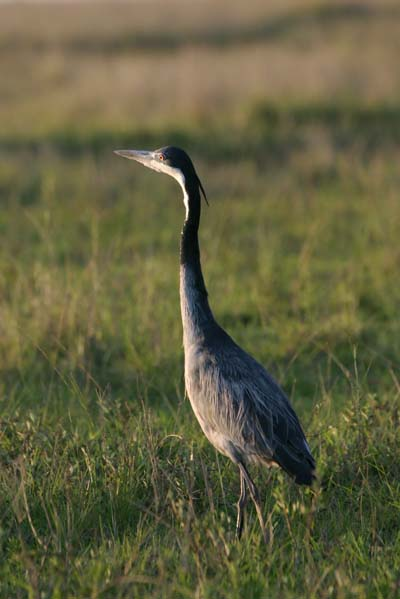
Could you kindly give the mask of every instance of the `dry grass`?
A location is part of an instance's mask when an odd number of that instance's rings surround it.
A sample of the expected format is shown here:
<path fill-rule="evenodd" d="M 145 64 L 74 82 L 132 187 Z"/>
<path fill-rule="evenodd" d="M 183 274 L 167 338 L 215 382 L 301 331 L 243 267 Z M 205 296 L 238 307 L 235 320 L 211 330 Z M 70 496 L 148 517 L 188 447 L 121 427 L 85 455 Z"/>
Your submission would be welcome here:
<path fill-rule="evenodd" d="M 243 3 L 198 3 L 189 7 L 186 3 L 152 3 L 148 6 L 139 2 L 133 5 L 120 5 L 114 10 L 108 5 L 57 8 L 1 7 L 0 45 L 2 49 L 0 63 L 3 76 L 0 116 L 4 133 L 54 130 L 77 125 L 89 128 L 152 125 L 167 121 L 186 123 L 193 120 L 220 119 L 222 115 L 240 120 L 244 107 L 259 99 L 266 99 L 282 103 L 350 99 L 354 101 L 396 103 L 400 90 L 400 71 L 397 66 L 400 49 L 400 12 L 391 4 L 353 3 L 347 11 L 343 8 L 329 18 L 321 17 L 327 9 L 326 4 L 275 3 L 267 9 L 259 2 L 244 10 Z M 224 43 L 224 33 L 237 30 L 229 43 Z M 239 37 L 243 27 L 249 31 L 247 40 Z M 162 39 L 167 36 L 158 51 L 153 50 Z M 336 2 L 337 9 L 348 5 Z M 216 33 L 210 39 L 210 27 Z M 353 7 L 361 7 L 360 14 Z"/>

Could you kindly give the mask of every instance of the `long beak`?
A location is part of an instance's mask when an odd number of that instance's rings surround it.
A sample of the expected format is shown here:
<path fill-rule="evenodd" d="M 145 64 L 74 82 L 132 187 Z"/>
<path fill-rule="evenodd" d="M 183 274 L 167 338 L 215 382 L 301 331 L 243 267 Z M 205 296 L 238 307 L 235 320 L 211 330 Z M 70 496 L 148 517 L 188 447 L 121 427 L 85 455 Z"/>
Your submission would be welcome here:
<path fill-rule="evenodd" d="M 115 150 L 114 153 L 125 158 L 129 159 L 134 160 L 146 166 L 150 166 L 151 161 L 154 159 L 154 153 L 150 151 L 130 150 Z"/>

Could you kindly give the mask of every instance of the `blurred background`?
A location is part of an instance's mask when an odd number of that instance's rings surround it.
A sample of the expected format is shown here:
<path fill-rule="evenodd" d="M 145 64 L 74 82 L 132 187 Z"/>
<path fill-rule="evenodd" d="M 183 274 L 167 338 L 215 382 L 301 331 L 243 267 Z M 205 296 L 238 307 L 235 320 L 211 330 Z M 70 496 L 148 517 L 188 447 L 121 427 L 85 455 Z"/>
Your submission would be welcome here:
<path fill-rule="evenodd" d="M 2 250 L 1 363 L 13 386 L 26 373 L 38 383 L 55 364 L 71 373 L 82 369 L 102 385 L 112 382 L 123 387 L 141 373 L 157 372 L 155 387 L 171 389 L 180 385 L 181 353 L 176 269 L 182 207 L 175 183 L 113 156 L 114 147 L 153 148 L 168 144 L 182 145 L 192 155 L 212 202 L 202 227 L 204 270 L 221 319 L 265 358 L 292 360 L 304 343 L 309 357 L 327 343 L 331 351 L 343 351 L 345 362 L 353 359 L 345 340 L 362 338 L 374 353 L 391 356 L 398 341 L 389 333 L 399 319 L 381 324 L 400 297 L 392 279 L 398 268 L 399 96 L 400 7 L 396 1 L 292 1 L 170 1 L 5 3 L 0 6 L 0 57 L 2 78 L 0 95 L 0 170 Z M 315 380 L 301 367 L 303 382 L 315 391 Z M 167 360 L 171 360 L 176 379 L 162 374 Z"/>
<path fill-rule="evenodd" d="M 181 566 L 190 573 L 180 579 L 187 596 L 214 571 L 217 582 L 228 578 L 235 569 L 217 540 L 206 552 L 211 536 L 201 532 L 197 549 L 191 535 L 182 549 L 180 532 L 196 525 L 186 520 L 187 488 L 200 488 L 195 504 L 201 516 L 199 525 L 230 530 L 237 479 L 230 465 L 221 461 L 228 500 L 222 492 L 213 450 L 204 439 L 184 398 L 178 283 L 178 247 L 183 208 L 177 183 L 112 154 L 115 148 L 153 149 L 168 144 L 183 146 L 192 157 L 211 203 L 203 209 L 200 237 L 205 278 L 216 317 L 232 336 L 269 368 L 292 397 L 317 457 L 321 476 L 337 474 L 346 490 L 361 476 L 354 465 L 379 452 L 379 469 L 397 484 L 395 431 L 398 426 L 400 327 L 400 236 L 400 5 L 398 0 L 140 0 L 129 2 L 0 2 L 0 381 L 2 485 L 1 533 L 5 549 L 0 587 L 9 598 L 29 580 L 32 598 L 57 587 L 61 596 L 105 596 L 111 580 L 124 593 L 121 575 L 157 576 L 160 586 Z M 276 531 L 288 554 L 277 554 L 276 580 L 288 580 L 296 598 L 300 587 L 308 598 L 323 583 L 327 596 L 347 597 L 354 571 L 360 579 L 353 596 L 381 596 L 375 589 L 358 594 L 370 575 L 371 544 L 382 541 L 376 563 L 388 589 L 399 589 L 390 569 L 397 551 L 390 552 L 396 502 L 370 468 L 354 492 L 325 494 L 328 510 L 315 516 L 325 574 L 292 566 L 303 562 L 293 538 L 306 538 L 301 508 L 296 513 L 295 534 Z M 264 486 L 288 494 L 283 501 L 272 499 L 277 520 L 292 493 L 288 485 Z M 242 566 L 226 587 L 238 586 L 238 597 L 248 596 Z M 351 530 L 364 536 L 357 546 L 330 542 Z M 204 471 L 214 482 L 216 513 L 206 502 Z M 368 494 L 368 515 L 358 517 L 358 488 Z M 264 589 L 266 577 L 260 569 L 257 588 Z M 248 572 L 255 576 L 250 551 Z M 370 538 L 370 522 L 378 532 Z M 346 455 L 354 458 L 345 470 Z"/>
<path fill-rule="evenodd" d="M 257 103 L 268 103 L 282 109 L 294 104 L 311 104 L 323 107 L 337 103 L 382 106 L 397 102 L 400 76 L 396 61 L 399 49 L 399 7 L 397 2 L 388 0 L 331 1 L 283 0 L 240 2 L 174 1 L 162 2 L 141 0 L 132 2 L 9 2 L 1 8 L 2 127 L 8 135 L 42 136 L 61 131 L 77 130 L 89 134 L 95 131 L 132 131 L 139 128 L 158 128 L 174 125 L 184 129 L 199 124 L 209 126 L 222 121 L 246 124 Z"/>
<path fill-rule="evenodd" d="M 113 156 L 114 147 L 153 148 L 168 144 L 182 145 L 192 155 L 211 201 L 201 232 L 206 277 L 220 317 L 246 345 L 253 345 L 262 358 L 291 360 L 306 347 L 309 359 L 326 344 L 352 362 L 347 339 L 363 339 L 373 352 L 391 356 L 398 339 L 389 331 L 399 325 L 387 317 L 399 298 L 399 286 L 392 284 L 398 268 L 399 100 L 400 7 L 396 1 L 302 1 L 138 1 L 132 2 L 8 2 L 0 6 L 0 57 L 2 77 L 0 95 L 0 170 L 2 250 L 1 363 L 13 385 L 25 372 L 38 383 L 55 363 L 71 372 L 83 369 L 102 384 L 124 386 L 141 373 L 154 372 L 157 390 L 180 386 L 181 356 L 177 282 L 178 235 L 183 211 L 175 183 Z M 304 385 L 315 392 L 315 379 L 300 367 Z M 165 361 L 171 360 L 176 378 L 163 375 Z"/>

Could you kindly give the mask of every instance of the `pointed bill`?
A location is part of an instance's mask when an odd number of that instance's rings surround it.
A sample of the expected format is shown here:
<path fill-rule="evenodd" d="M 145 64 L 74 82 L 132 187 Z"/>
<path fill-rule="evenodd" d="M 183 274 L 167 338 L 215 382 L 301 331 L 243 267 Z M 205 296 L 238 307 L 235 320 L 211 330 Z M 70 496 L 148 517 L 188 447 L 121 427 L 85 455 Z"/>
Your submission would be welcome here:
<path fill-rule="evenodd" d="M 150 151 L 132 150 L 114 150 L 114 153 L 125 158 L 129 159 L 134 160 L 146 166 L 150 166 L 151 162 L 154 158 L 154 153 Z"/>

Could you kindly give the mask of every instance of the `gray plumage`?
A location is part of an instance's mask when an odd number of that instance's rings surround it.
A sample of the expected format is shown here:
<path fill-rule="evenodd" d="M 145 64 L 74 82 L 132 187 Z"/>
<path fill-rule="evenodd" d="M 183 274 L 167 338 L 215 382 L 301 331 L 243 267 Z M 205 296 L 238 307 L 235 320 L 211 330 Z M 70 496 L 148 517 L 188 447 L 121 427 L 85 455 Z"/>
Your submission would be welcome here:
<path fill-rule="evenodd" d="M 185 384 L 193 409 L 206 436 L 216 448 L 235 462 L 256 463 L 269 463 L 274 462 L 296 477 L 297 482 L 311 484 L 311 471 L 314 467 L 314 461 L 297 417 L 287 398 L 276 382 L 258 362 L 236 344 L 233 340 L 216 322 L 210 313 L 208 319 L 199 318 L 196 309 L 196 290 L 191 289 L 189 281 L 191 277 L 184 265 L 181 269 L 181 297 L 185 360 Z"/>
<path fill-rule="evenodd" d="M 183 189 L 186 214 L 181 240 L 180 295 L 185 361 L 185 385 L 193 410 L 206 437 L 219 451 L 239 466 L 241 489 L 238 505 L 237 534 L 242 535 L 243 515 L 248 489 L 255 505 L 264 537 L 266 533 L 258 491 L 247 469 L 248 464 L 279 465 L 299 484 L 311 485 L 314 477 L 315 463 L 298 419 L 285 394 L 263 366 L 237 345 L 234 341 L 216 322 L 209 306 L 206 288 L 202 276 L 197 232 L 200 219 L 200 191 L 204 191 L 190 159 L 182 150 L 170 146 L 153 152 L 119 151 L 121 155 L 134 159 L 156 170 L 173 176 Z"/>

